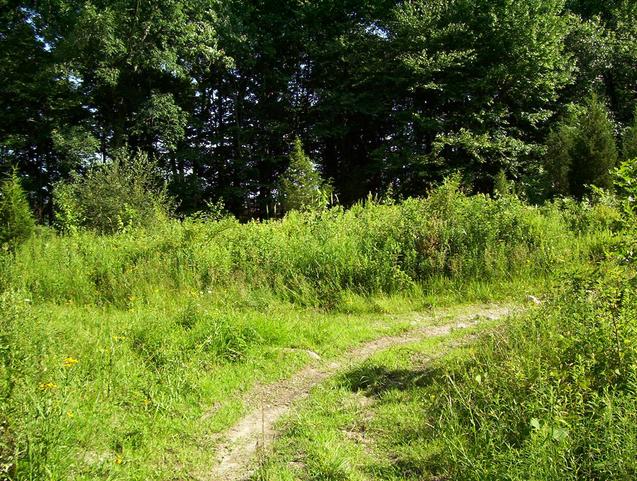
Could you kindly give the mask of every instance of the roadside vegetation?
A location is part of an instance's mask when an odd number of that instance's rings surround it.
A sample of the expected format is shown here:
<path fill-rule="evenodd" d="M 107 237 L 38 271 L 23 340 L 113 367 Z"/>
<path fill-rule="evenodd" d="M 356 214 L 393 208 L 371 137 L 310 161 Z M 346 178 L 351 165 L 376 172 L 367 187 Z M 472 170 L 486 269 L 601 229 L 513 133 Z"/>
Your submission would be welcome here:
<path fill-rule="evenodd" d="M 427 479 L 472 480 L 595 480 L 630 480 L 637 476 L 637 463 L 634 456 L 637 439 L 636 368 L 635 272 L 623 256 L 592 268 L 569 273 L 541 307 L 514 317 L 506 324 L 484 324 L 474 333 L 456 333 L 448 337 L 390 350 L 354 367 L 315 391 L 311 399 L 285 421 L 282 434 L 271 455 L 263 458 L 254 480 L 284 480 L 301 479 L 324 480 L 420 480 Z"/>
<path fill-rule="evenodd" d="M 424 480 L 629 480 L 637 477 L 637 464 L 634 454 L 637 444 L 637 322 L 634 215 L 634 185 L 627 173 L 634 164 L 630 161 L 614 172 L 616 182 L 632 194 L 617 204 L 622 213 L 622 227 L 613 238 L 585 262 L 564 266 L 539 305 L 510 318 L 507 323 L 484 323 L 470 332 L 456 332 L 444 339 L 426 340 L 419 344 L 388 350 L 352 368 L 315 390 L 312 396 L 281 425 L 282 435 L 271 451 L 262 457 L 254 480 Z M 561 203 L 567 212 L 579 204 Z M 580 223 L 571 217 L 571 227 Z"/>

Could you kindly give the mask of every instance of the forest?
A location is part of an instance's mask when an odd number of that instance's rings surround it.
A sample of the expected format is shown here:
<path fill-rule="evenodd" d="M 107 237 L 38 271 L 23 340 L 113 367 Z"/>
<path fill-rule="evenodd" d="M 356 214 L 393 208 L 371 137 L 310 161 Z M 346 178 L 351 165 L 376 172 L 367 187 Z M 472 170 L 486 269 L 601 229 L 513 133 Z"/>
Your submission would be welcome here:
<path fill-rule="evenodd" d="M 289 165 L 289 155 L 297 138 L 341 205 L 349 205 L 371 194 L 422 195 L 452 172 L 460 172 L 476 192 L 492 192 L 495 177 L 502 172 L 536 203 L 556 194 L 583 196 L 585 185 L 610 186 L 605 172 L 618 158 L 632 158 L 637 152 L 635 127 L 637 31 L 634 20 L 637 6 L 629 0 L 456 0 L 352 0 L 288 1 L 194 0 L 139 1 L 125 0 L 24 2 L 4 0 L 0 16 L 0 166 L 6 171 L 16 164 L 38 217 L 44 223 L 53 220 L 53 188 L 76 172 L 83 174 L 92 164 L 141 152 L 155 159 L 181 214 L 191 214 L 221 200 L 229 212 L 243 219 L 267 217 L 280 202 L 280 178 Z"/>
<path fill-rule="evenodd" d="M 627 481 L 637 479 L 637 14 L 635 0 L 44 0 L 32 2 L 0 0 L 0 481 Z"/>

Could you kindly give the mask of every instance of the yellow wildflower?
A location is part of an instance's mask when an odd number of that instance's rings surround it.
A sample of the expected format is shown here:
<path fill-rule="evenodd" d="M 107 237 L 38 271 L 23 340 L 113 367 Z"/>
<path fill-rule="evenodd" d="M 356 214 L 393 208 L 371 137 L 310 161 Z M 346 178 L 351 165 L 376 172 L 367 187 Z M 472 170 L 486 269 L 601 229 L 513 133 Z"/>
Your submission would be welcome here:
<path fill-rule="evenodd" d="M 69 418 L 73 418 L 74 417 L 74 413 L 70 410 L 66 412 L 66 416 Z"/>
<path fill-rule="evenodd" d="M 123 459 L 122 455 L 118 454 L 115 458 L 114 463 L 115 461 L 115 464 L 121 465 L 123 461 Z"/>
<path fill-rule="evenodd" d="M 40 384 L 40 388 L 46 390 L 52 390 L 57 388 L 58 386 L 57 384 L 50 382 L 46 383 L 44 383 Z"/>
<path fill-rule="evenodd" d="M 76 359 L 71 357 L 66 357 L 68 358 L 65 358 L 63 363 L 64 365 L 64 367 L 71 367 L 78 363 L 80 361 Z"/>

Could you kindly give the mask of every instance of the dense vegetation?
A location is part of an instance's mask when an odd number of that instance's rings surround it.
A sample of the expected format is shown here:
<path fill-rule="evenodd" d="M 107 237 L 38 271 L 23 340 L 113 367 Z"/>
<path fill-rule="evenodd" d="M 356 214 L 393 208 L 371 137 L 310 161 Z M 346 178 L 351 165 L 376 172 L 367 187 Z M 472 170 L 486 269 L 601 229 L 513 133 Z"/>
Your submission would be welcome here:
<path fill-rule="evenodd" d="M 13 479 L 170 479 L 177 468 L 189 473 L 211 462 L 210 432 L 220 431 L 242 413 L 239 393 L 256 381 L 280 377 L 307 361 L 303 348 L 329 356 L 360 340 L 406 326 L 400 322 L 389 322 L 380 315 L 447 303 L 508 297 L 542 290 L 556 269 L 602 256 L 619 214 L 611 204 L 552 204 L 541 208 L 528 206 L 514 197 L 466 196 L 452 179 L 424 199 L 385 204 L 371 201 L 348 210 L 337 207 L 320 212 L 290 213 L 284 219 L 241 224 L 231 218 L 157 222 L 153 229 L 132 228 L 107 236 L 85 231 L 63 236 L 44 231 L 19 246 L 15 254 L 6 254 L 2 271 L 2 388 L 3 464 Z M 215 404 L 218 410 L 201 418 Z"/>
<path fill-rule="evenodd" d="M 185 0 L 175 1 L 99 0 L 47 0 L 36 2 L 5 1 L 0 10 L 0 165 L 7 170 L 16 163 L 40 219 L 52 219 L 52 186 L 98 159 L 114 159 L 124 150 L 139 151 L 156 158 L 182 213 L 194 212 L 222 199 L 229 211 L 242 218 L 271 214 L 279 200 L 279 178 L 285 171 L 297 136 L 325 179 L 332 179 L 335 196 L 345 205 L 389 189 L 404 195 L 419 195 L 457 169 L 481 192 L 490 192 L 494 177 L 502 170 L 535 200 L 556 191 L 580 195 L 584 184 L 604 175 L 580 154 L 589 152 L 594 160 L 604 153 L 592 145 L 572 148 L 576 166 L 558 155 L 559 165 L 547 170 L 544 158 L 551 132 L 565 133 L 563 126 L 598 120 L 611 123 L 601 129 L 619 142 L 632 122 L 636 99 L 637 4 L 630 0 L 589 1 L 577 0 L 337 0 L 303 1 Z M 563 173 L 574 169 L 570 188 L 549 174 L 556 170 Z M 597 95 L 596 117 L 576 113 L 591 107 L 591 94 Z M 582 125 L 581 136 L 589 137 L 591 125 Z M 579 171 L 580 164 L 592 167 L 592 173 Z M 613 156 L 603 159 L 603 166 L 613 163 Z"/>
<path fill-rule="evenodd" d="M 305 1 L 189 0 L 45 0 L 37 2 L 0 1 L 0 481 L 207 479 L 219 434 L 243 414 L 242 395 L 256 383 L 281 379 L 309 362 L 308 349 L 328 359 L 365 340 L 409 328 L 407 312 L 480 301 L 546 298 L 542 307 L 491 328 L 475 342 L 435 361 L 432 372 L 410 374 L 411 357 L 393 351 L 328 383 L 328 388 L 291 427 L 256 477 L 262 479 L 354 480 L 359 479 L 635 479 L 637 367 L 634 268 L 637 172 L 637 3 L 631 0 L 327 0 Z M 358 408 L 341 402 L 361 393 L 381 401 L 372 408 L 378 445 L 370 452 L 338 437 Z M 391 363 L 403 366 L 397 387 L 384 370 Z M 311 460 L 290 469 L 299 455 Z M 387 429 L 396 414 L 400 428 Z"/>

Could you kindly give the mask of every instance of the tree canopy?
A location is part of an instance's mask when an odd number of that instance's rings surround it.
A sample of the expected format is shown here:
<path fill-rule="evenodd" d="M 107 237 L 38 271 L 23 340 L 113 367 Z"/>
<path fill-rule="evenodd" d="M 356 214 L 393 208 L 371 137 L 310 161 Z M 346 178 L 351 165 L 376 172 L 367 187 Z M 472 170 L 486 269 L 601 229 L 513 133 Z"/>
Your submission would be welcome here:
<path fill-rule="evenodd" d="M 116 158 L 123 149 L 142 152 L 155 160 L 182 212 L 193 212 L 221 199 L 230 212 L 245 218 L 264 215 L 277 200 L 278 190 L 297 136 L 324 178 L 329 178 L 340 201 L 348 205 L 372 193 L 382 194 L 388 187 L 403 195 L 419 194 L 457 170 L 480 191 L 491 191 L 499 173 L 530 185 L 543 173 L 545 145 L 576 104 L 584 105 L 593 92 L 606 100 L 615 137 L 632 123 L 637 99 L 637 6 L 633 1 L 537 0 L 257 0 L 45 0 L 38 2 L 0 1 L 0 170 L 8 171 L 16 164 L 32 204 L 41 219 L 52 219 L 53 185 L 90 170 L 93 164 Z"/>

